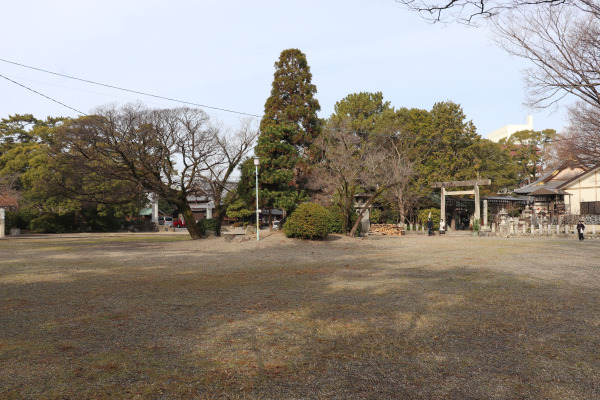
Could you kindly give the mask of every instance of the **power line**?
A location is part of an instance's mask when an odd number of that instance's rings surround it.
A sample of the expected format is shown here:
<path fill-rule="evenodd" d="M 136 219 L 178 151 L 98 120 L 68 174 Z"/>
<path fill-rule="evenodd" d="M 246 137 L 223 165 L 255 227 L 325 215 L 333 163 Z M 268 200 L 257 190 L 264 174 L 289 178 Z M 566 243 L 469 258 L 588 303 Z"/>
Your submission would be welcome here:
<path fill-rule="evenodd" d="M 196 106 L 224 112 L 247 116 L 259 118 L 263 118 L 264 116 L 222 108 L 204 105 L 192 102 L 186 101 L 129 89 L 85 79 L 71 76 L 31 66 L 0 58 L 0 61 L 22 67 L 70 79 L 105 87 L 122 91 L 174 102 Z M 88 114 L 82 112 L 61 102 L 10 79 L 5 76 L 0 75 L 3 78 L 37 94 L 83 115 L 88 116 Z M 387 135 L 393 136 L 399 139 L 418 140 L 433 142 L 461 142 L 463 139 L 453 140 L 437 139 L 409 136 L 396 135 Z M 362 134 L 367 134 L 386 135 L 380 133 L 356 131 L 350 131 L 347 133 Z M 555 142 L 560 141 L 560 139 L 553 139 L 548 142 Z M 336 131 L 343 131 L 337 127 Z M 292 121 L 278 121 L 281 122 L 294 122 Z M 277 121 L 277 118 L 270 118 L 272 119 Z"/>
<path fill-rule="evenodd" d="M 15 62 L 3 59 L 0 59 L 0 61 L 11 64 L 30 69 L 54 75 L 70 79 L 92 84 L 118 90 L 156 98 L 164 100 L 206 108 L 230 113 L 254 117 L 261 118 L 261 116 L 253 114 L 232 110 L 217 107 L 209 106 L 187 101 L 167 97 L 134 90 L 124 88 L 112 85 L 97 82 L 90 80 L 75 77 L 39 68 Z"/>
<path fill-rule="evenodd" d="M 0 74 L 0 77 L 5 79 L 15 84 L 24 88 L 41 96 L 61 105 L 83 115 L 88 116 L 87 114 L 74 108 L 46 95 L 26 86 L 9 78 L 5 76 Z"/>

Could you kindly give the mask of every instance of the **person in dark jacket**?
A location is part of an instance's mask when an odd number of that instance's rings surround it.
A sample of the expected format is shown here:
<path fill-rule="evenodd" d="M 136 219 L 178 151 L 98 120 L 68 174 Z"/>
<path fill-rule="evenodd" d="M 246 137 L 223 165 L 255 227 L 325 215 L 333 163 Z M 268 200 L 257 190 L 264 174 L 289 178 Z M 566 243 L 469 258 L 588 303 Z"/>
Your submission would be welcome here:
<path fill-rule="evenodd" d="M 428 230 L 428 236 L 432 236 L 433 234 L 433 223 L 431 219 L 429 218 L 426 224 L 426 226 Z"/>
<path fill-rule="evenodd" d="M 578 233 L 579 241 L 584 240 L 584 236 L 585 226 L 583 223 L 583 221 L 579 221 L 579 222 L 576 228 Z"/>

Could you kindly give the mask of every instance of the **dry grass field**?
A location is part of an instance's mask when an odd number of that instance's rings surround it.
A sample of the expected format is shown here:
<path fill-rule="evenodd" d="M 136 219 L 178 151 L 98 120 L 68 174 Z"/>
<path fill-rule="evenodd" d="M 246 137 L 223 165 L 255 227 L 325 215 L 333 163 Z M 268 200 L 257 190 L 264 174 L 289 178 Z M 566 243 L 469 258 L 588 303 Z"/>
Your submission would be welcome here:
<path fill-rule="evenodd" d="M 12 238 L 0 241 L 0 399 L 599 399 L 600 391 L 600 241 L 550 238 L 498 238 L 438 236 L 371 237 L 364 240 L 335 236 L 321 243 L 290 240 L 279 233 L 267 234 L 261 242 L 226 243 L 221 237 L 192 242 L 182 234 L 66 235 Z"/>

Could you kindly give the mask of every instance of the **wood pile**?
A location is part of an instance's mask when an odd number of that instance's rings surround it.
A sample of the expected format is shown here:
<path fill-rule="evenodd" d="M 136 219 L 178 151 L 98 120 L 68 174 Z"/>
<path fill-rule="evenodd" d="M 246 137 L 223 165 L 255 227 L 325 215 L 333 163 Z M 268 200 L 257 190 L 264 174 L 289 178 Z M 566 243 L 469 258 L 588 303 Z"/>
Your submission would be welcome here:
<path fill-rule="evenodd" d="M 374 234 L 386 235 L 391 236 L 398 236 L 405 235 L 405 231 L 401 228 L 394 224 L 371 224 L 370 226 L 369 233 Z"/>

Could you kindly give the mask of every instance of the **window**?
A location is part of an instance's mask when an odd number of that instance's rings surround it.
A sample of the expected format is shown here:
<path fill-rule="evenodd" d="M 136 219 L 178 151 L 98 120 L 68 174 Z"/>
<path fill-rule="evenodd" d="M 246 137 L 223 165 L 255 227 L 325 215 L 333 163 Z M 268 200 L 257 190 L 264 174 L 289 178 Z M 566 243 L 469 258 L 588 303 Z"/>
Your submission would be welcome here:
<path fill-rule="evenodd" d="M 600 215 L 600 202 L 581 202 L 580 205 L 580 214 L 583 215 Z"/>

